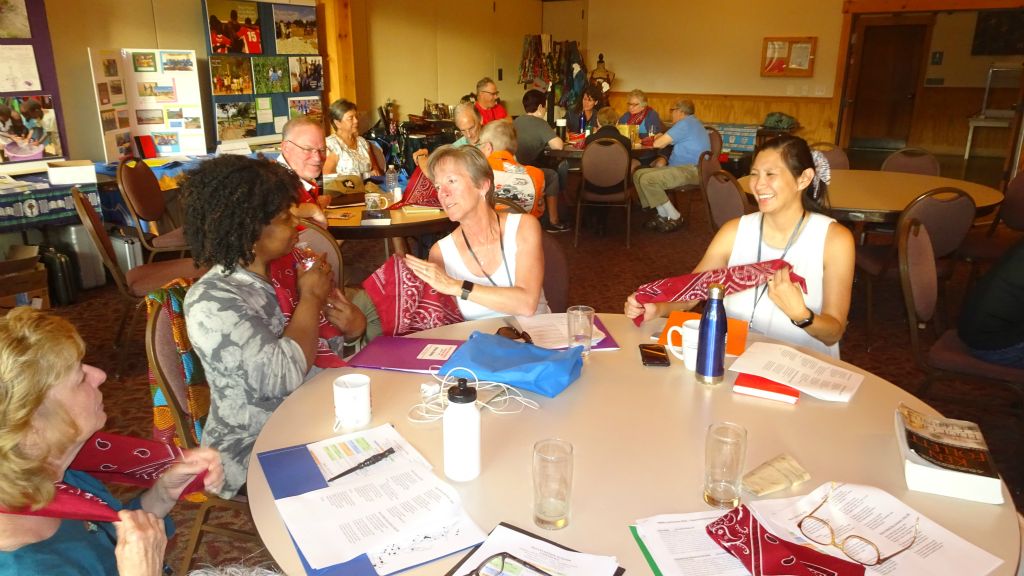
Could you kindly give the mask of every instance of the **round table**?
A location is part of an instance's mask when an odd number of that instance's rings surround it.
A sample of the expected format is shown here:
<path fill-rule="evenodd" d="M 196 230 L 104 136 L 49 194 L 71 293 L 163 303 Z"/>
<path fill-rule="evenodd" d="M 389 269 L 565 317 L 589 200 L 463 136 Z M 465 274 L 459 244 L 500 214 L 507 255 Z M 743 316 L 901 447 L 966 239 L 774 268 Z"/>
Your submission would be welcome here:
<path fill-rule="evenodd" d="M 976 183 L 951 178 L 896 172 L 868 170 L 837 170 L 831 170 L 831 181 L 828 187 L 828 196 L 833 216 L 838 220 L 853 222 L 895 223 L 903 209 L 918 196 L 932 189 L 943 187 L 953 187 L 961 189 L 973 198 L 979 216 L 992 212 L 1003 201 L 1003 194 L 994 188 Z M 738 180 L 745 193 L 750 193 L 748 175 Z"/>
<path fill-rule="evenodd" d="M 797 459 L 811 474 L 811 479 L 793 489 L 773 494 L 773 498 L 805 494 L 830 479 L 880 487 L 931 519 L 1005 561 L 993 574 L 1012 575 L 1017 567 L 1021 538 L 1012 500 L 1004 485 L 1005 504 L 1000 507 L 910 491 L 906 488 L 894 432 L 894 410 L 899 402 L 932 414 L 934 410 L 900 388 L 847 363 L 841 366 L 865 374 L 865 380 L 849 405 L 804 398 L 795 406 L 731 393 L 732 374 L 727 372 L 727 382 L 712 388 L 699 384 L 678 359 L 668 368 L 642 367 L 636 345 L 649 342 L 655 322 L 636 327 L 622 315 L 600 314 L 602 320 L 622 349 L 594 352 L 585 361 L 581 377 L 553 400 L 526 393 L 540 403 L 542 409 L 510 415 L 482 414 L 482 474 L 474 481 L 453 484 L 469 514 L 486 533 L 502 520 L 584 552 L 613 556 L 632 574 L 647 574 L 649 569 L 628 528 L 636 520 L 659 514 L 708 510 L 702 499 L 704 437 L 709 423 L 728 419 L 748 428 L 747 470 L 785 451 Z M 423 374 L 344 368 L 325 371 L 292 393 L 273 414 L 255 442 L 248 473 L 248 491 L 253 520 L 268 550 L 287 574 L 302 574 L 297 554 L 278 513 L 256 453 L 332 437 L 333 407 L 331 384 L 338 375 L 348 372 L 367 373 L 372 379 L 373 426 L 390 423 L 433 465 L 436 475 L 443 477 L 441 421 L 417 425 L 406 420 L 407 409 L 419 401 L 419 384 L 433 379 Z M 560 437 L 573 442 L 575 457 L 570 526 L 557 532 L 538 529 L 532 522 L 531 460 L 533 443 L 546 437 Z M 462 340 L 476 329 L 490 333 L 503 324 L 501 320 L 484 320 L 439 328 L 421 335 Z M 463 556 L 461 552 L 406 572 L 410 575 L 443 574 Z"/>
<path fill-rule="evenodd" d="M 392 239 L 395 253 L 402 254 L 406 253 L 404 238 L 429 234 L 451 232 L 458 225 L 449 219 L 443 210 L 418 213 L 407 213 L 402 209 L 388 210 L 392 223 L 385 225 L 364 225 L 361 221 L 364 206 L 340 208 L 328 208 L 326 212 L 329 232 L 338 240 L 359 239 Z"/>

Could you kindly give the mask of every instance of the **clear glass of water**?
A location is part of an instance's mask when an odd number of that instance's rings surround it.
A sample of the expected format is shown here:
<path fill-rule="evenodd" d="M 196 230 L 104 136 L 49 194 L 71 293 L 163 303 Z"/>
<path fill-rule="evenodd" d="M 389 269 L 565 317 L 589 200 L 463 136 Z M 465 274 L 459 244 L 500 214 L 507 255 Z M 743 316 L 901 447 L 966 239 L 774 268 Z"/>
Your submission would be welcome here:
<path fill-rule="evenodd" d="M 592 307 L 583 305 L 579 305 L 569 307 L 566 312 L 568 332 L 568 345 L 570 348 L 574 346 L 579 346 L 583 348 L 582 355 L 585 357 L 590 355 L 593 335 L 594 316 L 595 312 Z"/>
<path fill-rule="evenodd" d="M 533 467 L 534 523 L 541 528 L 552 530 L 564 528 L 569 525 L 571 496 L 573 476 L 573 445 L 569 442 L 555 437 L 536 442 L 533 451 Z"/>
<path fill-rule="evenodd" d="M 735 508 L 739 503 L 747 437 L 747 431 L 740 425 L 728 422 L 712 423 L 707 429 L 705 454 L 704 501 L 713 508 Z"/>

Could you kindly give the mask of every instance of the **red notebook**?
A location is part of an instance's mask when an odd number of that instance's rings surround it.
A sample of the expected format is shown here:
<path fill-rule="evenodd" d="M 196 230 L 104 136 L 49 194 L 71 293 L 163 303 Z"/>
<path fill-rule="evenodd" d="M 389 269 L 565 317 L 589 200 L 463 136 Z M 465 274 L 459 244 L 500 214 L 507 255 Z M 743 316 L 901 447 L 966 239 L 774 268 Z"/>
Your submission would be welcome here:
<path fill-rule="evenodd" d="M 794 404 L 798 401 L 800 394 L 798 390 L 792 387 L 755 375 L 739 373 L 733 386 L 733 391 L 737 393 Z"/>

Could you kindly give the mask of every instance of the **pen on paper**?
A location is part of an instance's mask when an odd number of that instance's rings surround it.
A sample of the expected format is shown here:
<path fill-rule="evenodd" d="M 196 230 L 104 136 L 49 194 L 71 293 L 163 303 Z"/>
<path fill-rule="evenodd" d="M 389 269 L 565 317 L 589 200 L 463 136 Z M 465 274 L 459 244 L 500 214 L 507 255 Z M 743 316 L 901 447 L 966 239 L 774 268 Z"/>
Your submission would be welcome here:
<path fill-rule="evenodd" d="M 379 453 L 369 457 L 352 467 L 328 479 L 327 482 L 329 483 L 356 471 L 366 468 L 383 460 L 395 453 L 393 446 Z"/>

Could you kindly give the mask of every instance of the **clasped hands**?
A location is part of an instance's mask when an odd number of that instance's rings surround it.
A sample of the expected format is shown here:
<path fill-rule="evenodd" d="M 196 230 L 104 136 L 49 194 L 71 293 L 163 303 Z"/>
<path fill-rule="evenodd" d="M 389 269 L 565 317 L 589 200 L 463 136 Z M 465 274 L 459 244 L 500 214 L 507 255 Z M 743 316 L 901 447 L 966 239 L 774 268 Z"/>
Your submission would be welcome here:
<path fill-rule="evenodd" d="M 362 311 L 349 300 L 341 289 L 335 285 L 333 269 L 326 259 L 326 254 L 320 254 L 313 265 L 307 270 L 297 269 L 297 287 L 302 298 L 312 298 L 316 302 L 328 321 L 340 330 L 347 341 L 352 341 L 364 334 L 366 327 L 366 319 Z"/>

